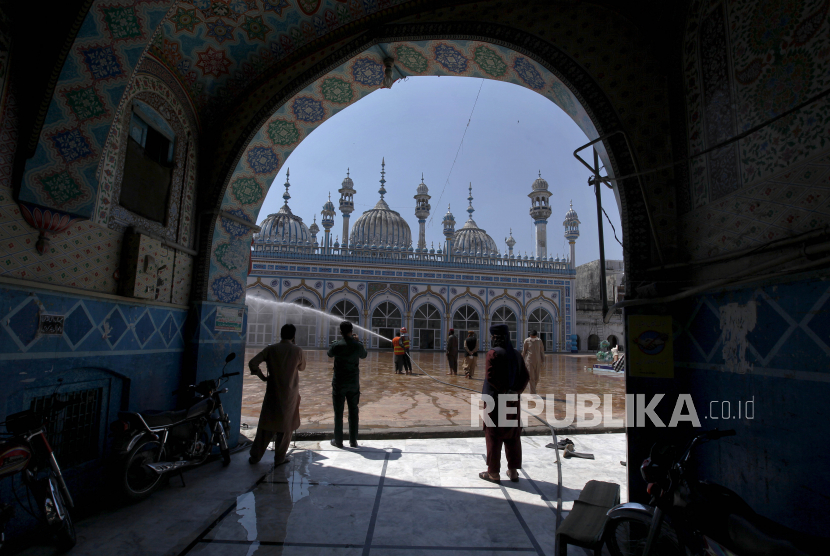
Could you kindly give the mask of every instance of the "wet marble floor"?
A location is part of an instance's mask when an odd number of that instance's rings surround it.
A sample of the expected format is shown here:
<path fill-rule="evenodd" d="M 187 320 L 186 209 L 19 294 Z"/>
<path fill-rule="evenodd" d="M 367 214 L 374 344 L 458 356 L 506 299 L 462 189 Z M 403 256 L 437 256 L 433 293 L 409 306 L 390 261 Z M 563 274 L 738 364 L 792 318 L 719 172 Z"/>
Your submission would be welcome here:
<path fill-rule="evenodd" d="M 485 469 L 485 440 L 478 438 L 389 440 L 363 441 L 357 449 L 337 449 L 325 442 L 299 442 L 289 451 L 290 463 L 274 469 L 270 451 L 257 466 L 248 464 L 246 450 L 235 454 L 226 469 L 217 460 L 186 473 L 187 487 L 174 480 L 145 501 L 111 509 L 77 520 L 78 544 L 71 552 L 74 556 L 192 556 L 361 555 L 487 555 L 525 553 L 555 556 L 557 476 L 554 451 L 545 447 L 551 437 L 523 437 L 523 467 L 518 484 L 504 479 L 499 486 L 479 479 L 476 474 Z M 563 459 L 563 520 L 587 481 L 592 479 L 620 483 L 622 500 L 626 501 L 625 467 L 620 465 L 625 453 L 625 434 L 572 435 L 577 451 L 594 453 L 596 460 Z M 46 537 L 43 543 L 20 552 L 25 556 L 42 556 L 56 554 Z M 582 549 L 569 546 L 568 555 L 586 555 Z"/>
<path fill-rule="evenodd" d="M 471 393 L 435 382 L 426 373 L 446 382 L 480 391 L 482 386 L 483 356 L 473 379 L 464 378 L 459 360 L 459 376 L 445 376 L 448 369 L 445 354 L 438 352 L 413 352 L 413 375 L 395 375 L 391 352 L 370 351 L 368 357 L 361 364 L 361 384 L 360 417 L 361 428 L 384 429 L 450 426 L 471 426 Z M 595 394 L 602 400 L 604 394 L 612 394 L 613 419 L 619 422 L 625 414 L 624 381 L 622 376 L 599 375 L 589 372 L 596 357 L 585 355 L 548 354 L 537 391 L 553 403 L 555 416 L 559 419 L 566 419 L 568 394 Z M 300 376 L 301 409 L 301 431 L 332 430 L 331 387 L 332 363 L 323 350 L 306 350 L 307 368 Z M 247 362 L 257 351 L 247 351 L 245 361 L 246 376 L 244 380 L 242 410 L 244 424 L 256 425 L 266 384 L 247 372 Z M 576 409 L 576 424 L 584 423 L 587 417 Z M 604 412 L 601 424 L 615 425 L 606 421 Z"/>

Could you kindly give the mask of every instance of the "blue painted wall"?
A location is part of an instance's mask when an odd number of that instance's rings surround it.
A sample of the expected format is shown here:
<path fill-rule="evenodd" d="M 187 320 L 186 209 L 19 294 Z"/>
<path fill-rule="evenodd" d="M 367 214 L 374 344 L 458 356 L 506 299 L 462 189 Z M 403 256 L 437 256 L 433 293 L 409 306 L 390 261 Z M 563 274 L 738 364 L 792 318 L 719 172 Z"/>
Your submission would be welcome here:
<path fill-rule="evenodd" d="M 827 427 L 830 413 L 830 279 L 822 274 L 802 276 L 792 281 L 766 282 L 696 297 L 669 308 L 674 318 L 675 380 L 628 378 L 628 393 L 666 393 L 666 400 L 675 400 L 677 393 L 691 393 L 703 428 L 734 428 L 738 435 L 703 445 L 696 454 L 700 475 L 738 492 L 757 512 L 795 529 L 824 535 L 830 528 L 830 513 L 826 510 L 830 495 L 830 477 L 826 472 L 830 455 L 830 432 Z M 749 369 L 742 373 L 724 358 L 725 333 L 721 323 L 720 310 L 728 304 L 745 305 L 755 303 L 756 323 L 746 335 L 744 354 Z M 632 499 L 644 500 L 644 485 L 639 476 L 639 466 L 656 438 L 684 438 L 691 430 L 685 429 L 629 429 L 629 474 Z M 675 403 L 661 403 L 658 413 L 667 421 Z M 745 415 L 746 401 L 754 401 L 752 420 Z M 743 407 L 741 418 L 736 417 L 738 403 Z M 731 408 L 731 419 L 723 420 Z"/>
<path fill-rule="evenodd" d="M 90 460 L 75 466 L 63 466 L 71 490 L 80 504 L 93 500 L 104 487 L 111 441 L 108 425 L 116 419 L 119 410 L 175 409 L 187 401 L 171 394 L 181 386 L 219 376 L 227 353 L 234 351 L 238 356 L 227 368 L 227 372 L 242 371 L 246 322 L 242 322 L 242 333 L 214 331 L 217 303 L 194 304 L 190 309 L 167 305 L 153 305 L 114 296 L 98 297 L 51 290 L 41 287 L 26 288 L 0 284 L 0 421 L 10 414 L 28 408 L 33 398 L 51 394 L 61 378 L 60 393 L 101 387 L 103 396 L 98 434 L 98 450 Z M 241 409 L 242 375 L 228 382 L 229 393 L 223 396 L 223 403 L 232 420 L 231 445 L 237 445 Z M 65 330 L 62 336 L 38 335 L 38 317 L 41 312 L 65 316 Z M 12 536 L 35 525 L 22 510 L 17 515 L 8 532 Z M 0 500 L 12 500 L 11 481 L 1 481 Z M 26 496 L 17 479 L 18 496 Z"/>

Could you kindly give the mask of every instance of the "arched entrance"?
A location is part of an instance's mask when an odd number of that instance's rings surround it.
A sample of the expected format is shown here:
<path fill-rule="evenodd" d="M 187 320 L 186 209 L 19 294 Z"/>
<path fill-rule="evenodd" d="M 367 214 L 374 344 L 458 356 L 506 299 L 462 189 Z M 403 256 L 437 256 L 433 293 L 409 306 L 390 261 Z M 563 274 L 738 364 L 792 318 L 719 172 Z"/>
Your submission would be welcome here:
<path fill-rule="evenodd" d="M 455 330 L 456 335 L 459 339 L 459 347 L 469 331 L 473 331 L 478 337 L 480 328 L 480 319 L 478 311 L 469 305 L 464 305 L 456 310 L 453 316 L 452 322 L 452 326 Z"/>
<path fill-rule="evenodd" d="M 517 318 L 514 312 L 510 308 L 503 306 L 496 309 L 491 318 L 491 323 L 495 325 L 498 324 L 503 324 L 507 325 L 510 331 L 510 338 L 515 348 L 517 344 Z"/>
<path fill-rule="evenodd" d="M 599 337 L 595 334 L 591 334 L 588 338 L 588 345 L 587 347 L 588 351 L 599 351 Z"/>
<path fill-rule="evenodd" d="M 616 335 L 609 335 L 607 339 L 609 343 L 609 349 L 619 345 L 618 339 Z"/>
<path fill-rule="evenodd" d="M 318 320 L 317 316 L 314 312 L 301 309 L 300 307 L 306 307 L 314 309 L 314 305 L 308 300 L 304 298 L 294 300 L 285 310 L 282 320 L 282 324 L 293 324 L 296 328 L 295 343 L 301 347 L 316 347 L 317 341 L 317 334 Z"/>
<path fill-rule="evenodd" d="M 554 351 L 555 340 L 553 330 L 553 320 L 551 314 L 543 308 L 539 307 L 531 312 L 528 318 L 528 336 L 531 330 L 537 330 L 539 337 L 543 341 L 546 351 L 550 352 Z"/>
<path fill-rule="evenodd" d="M 383 302 L 372 312 L 371 323 L 372 331 L 388 339 L 386 341 L 375 336 L 372 337 L 371 347 L 383 349 L 388 349 L 392 347 L 391 340 L 396 335 L 402 324 L 402 317 L 401 312 L 392 302 Z"/>
<path fill-rule="evenodd" d="M 329 343 L 335 341 L 340 337 L 339 326 L 340 322 L 345 321 L 349 321 L 356 325 L 360 324 L 359 312 L 354 303 L 344 298 L 333 305 L 331 309 L 330 313 L 340 319 L 339 321 L 329 319 L 328 336 Z"/>
<path fill-rule="evenodd" d="M 429 303 L 425 303 L 416 310 L 414 317 L 414 325 L 412 333 L 412 345 L 413 349 L 427 350 L 440 349 L 441 345 L 440 337 L 441 335 L 441 315 L 438 309 L 433 305 Z"/>

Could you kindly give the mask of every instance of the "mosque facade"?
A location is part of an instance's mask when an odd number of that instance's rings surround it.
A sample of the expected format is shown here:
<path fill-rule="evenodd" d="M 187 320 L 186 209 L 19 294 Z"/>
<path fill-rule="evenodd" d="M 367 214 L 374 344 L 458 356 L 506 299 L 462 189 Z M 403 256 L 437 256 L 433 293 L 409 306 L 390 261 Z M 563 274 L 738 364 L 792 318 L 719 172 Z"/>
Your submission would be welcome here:
<path fill-rule="evenodd" d="M 564 218 L 564 235 L 571 245 L 569 258 L 547 257 L 547 222 L 552 213 L 548 183 L 540 176 L 532 183 L 530 215 L 536 227 L 536 258 L 513 254 L 514 237 L 505 238 L 506 250 L 503 254 L 491 236 L 475 222 L 472 189 L 470 184 L 466 222 L 459 228 L 449 206 L 442 220 L 444 245 L 427 247 L 424 228 L 431 211 L 429 189 L 422 179 L 414 194 L 418 232 L 416 238 L 405 218 L 385 203 L 385 162 L 383 163 L 377 204 L 349 225 L 356 191 L 348 172 L 339 191 L 339 208 L 342 219 L 342 243 L 332 234 L 336 210 L 331 198 L 322 206 L 322 232 L 315 219 L 309 227 L 289 209 L 289 175 L 287 171 L 283 206 L 260 223 L 260 231 L 254 235 L 246 296 L 248 311 L 248 346 L 262 346 L 278 341 L 281 325 L 290 322 L 297 326 L 297 344 L 306 347 L 326 347 L 338 337 L 337 323 L 345 319 L 391 340 L 403 325 L 409 330 L 414 350 L 443 350 L 450 327 L 463 338 L 470 329 L 479 336 L 482 350 L 489 348 L 487 331 L 494 322 L 508 324 L 514 342 L 523 340 L 533 328 L 538 331 L 548 351 L 570 352 L 578 349 L 576 331 L 575 242 L 579 235 L 579 218 L 571 205 Z M 363 334 L 370 348 L 384 348 L 392 345 L 372 335 Z M 328 318 L 300 307 L 315 309 L 336 318 Z"/>

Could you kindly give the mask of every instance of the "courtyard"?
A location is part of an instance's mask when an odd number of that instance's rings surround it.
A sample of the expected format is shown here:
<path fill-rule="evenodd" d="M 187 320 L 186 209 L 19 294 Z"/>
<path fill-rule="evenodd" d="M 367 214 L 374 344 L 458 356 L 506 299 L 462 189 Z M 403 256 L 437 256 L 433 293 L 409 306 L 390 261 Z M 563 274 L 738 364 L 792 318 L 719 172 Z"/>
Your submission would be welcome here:
<path fill-rule="evenodd" d="M 480 353 L 478 366 L 474 379 L 465 378 L 459 362 L 459 376 L 447 376 L 447 361 L 443 352 L 412 351 L 413 375 L 395 375 L 391 351 L 370 351 L 368 357 L 361 362 L 360 426 L 362 432 L 449 427 L 459 430 L 470 427 L 471 401 L 474 393 L 435 382 L 426 373 L 449 384 L 481 391 L 484 372 L 484 353 Z M 597 358 L 589 355 L 547 354 L 538 386 L 538 393 L 554 404 L 556 418 L 565 419 L 567 394 L 593 394 L 602 399 L 605 394 L 612 394 L 614 420 L 621 421 L 626 413 L 623 375 L 596 374 L 589 371 Z M 301 414 L 300 432 L 325 432 L 333 430 L 333 411 L 331 405 L 332 360 L 321 350 L 306 350 L 307 368 L 300 376 Z M 242 423 L 250 427 L 256 427 L 266 384 L 248 373 L 247 362 L 258 352 L 249 350 L 245 354 L 245 374 L 243 390 Z M 575 421 L 578 425 L 586 417 L 577 409 Z M 529 425 L 540 425 L 534 420 Z"/>

